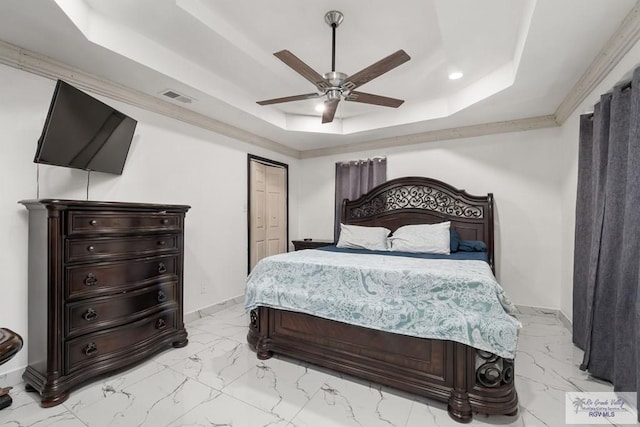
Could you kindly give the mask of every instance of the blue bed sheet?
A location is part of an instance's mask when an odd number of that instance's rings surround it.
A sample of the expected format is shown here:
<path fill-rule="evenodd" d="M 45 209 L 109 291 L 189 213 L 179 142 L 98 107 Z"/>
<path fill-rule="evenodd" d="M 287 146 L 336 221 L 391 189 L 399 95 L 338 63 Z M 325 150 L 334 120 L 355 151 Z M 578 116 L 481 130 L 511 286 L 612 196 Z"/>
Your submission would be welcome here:
<path fill-rule="evenodd" d="M 339 248 L 334 245 L 332 246 L 327 246 L 316 248 L 316 250 L 321 250 L 333 252 L 351 253 L 358 254 L 376 254 L 390 256 L 396 256 L 416 258 L 427 259 L 439 259 L 462 260 L 478 260 L 488 262 L 488 254 L 486 251 L 482 252 L 466 252 L 462 251 L 454 252 L 449 255 L 439 254 L 413 253 L 403 252 L 381 251 L 361 249 Z"/>

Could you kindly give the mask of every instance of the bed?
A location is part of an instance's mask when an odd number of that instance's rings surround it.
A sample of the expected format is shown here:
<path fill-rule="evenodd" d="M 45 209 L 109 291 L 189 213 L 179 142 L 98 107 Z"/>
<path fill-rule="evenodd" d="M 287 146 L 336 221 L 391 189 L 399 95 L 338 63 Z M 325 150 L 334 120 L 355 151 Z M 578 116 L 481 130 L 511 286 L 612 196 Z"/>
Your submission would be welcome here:
<path fill-rule="evenodd" d="M 473 413 L 517 415 L 518 399 L 514 384 L 513 346 L 511 352 L 498 354 L 459 341 L 417 337 L 334 320 L 309 313 L 277 308 L 265 304 L 250 307 L 250 323 L 247 340 L 259 359 L 269 359 L 274 353 L 290 357 L 446 403 L 448 412 L 453 419 L 460 422 L 471 422 Z M 474 196 L 435 179 L 419 177 L 405 177 L 389 181 L 375 188 L 357 200 L 344 202 L 342 222 L 349 225 L 380 226 L 394 231 L 403 225 L 420 224 L 433 224 L 450 221 L 451 227 L 457 231 L 461 239 L 485 242 L 487 268 L 492 279 L 495 268 L 494 254 L 493 195 Z M 298 257 L 309 257 L 314 251 L 308 250 L 292 253 L 308 252 Z"/>

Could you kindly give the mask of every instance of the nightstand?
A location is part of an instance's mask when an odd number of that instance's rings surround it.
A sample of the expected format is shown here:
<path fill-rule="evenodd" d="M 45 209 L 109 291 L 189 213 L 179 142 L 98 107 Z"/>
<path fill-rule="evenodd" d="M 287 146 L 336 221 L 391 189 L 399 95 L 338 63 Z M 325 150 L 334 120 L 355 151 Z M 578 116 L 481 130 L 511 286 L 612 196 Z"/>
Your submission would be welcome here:
<path fill-rule="evenodd" d="M 326 240 L 293 240 L 292 242 L 294 246 L 295 251 L 306 249 L 313 249 L 325 246 L 334 245 L 335 243 L 334 241 Z"/>

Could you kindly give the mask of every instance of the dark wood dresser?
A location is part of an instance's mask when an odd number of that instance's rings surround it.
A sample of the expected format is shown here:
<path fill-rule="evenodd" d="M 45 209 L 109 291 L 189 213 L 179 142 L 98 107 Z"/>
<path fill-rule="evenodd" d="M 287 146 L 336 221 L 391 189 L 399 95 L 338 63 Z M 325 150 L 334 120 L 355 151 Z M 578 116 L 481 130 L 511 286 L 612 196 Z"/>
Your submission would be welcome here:
<path fill-rule="evenodd" d="M 46 199 L 20 201 L 29 211 L 28 365 L 23 377 L 28 388 L 40 392 L 42 407 L 56 406 L 66 400 L 72 388 L 99 375 L 134 364 L 154 353 L 168 347 L 184 347 L 188 342 L 183 320 L 183 241 L 184 217 L 190 206 Z"/>

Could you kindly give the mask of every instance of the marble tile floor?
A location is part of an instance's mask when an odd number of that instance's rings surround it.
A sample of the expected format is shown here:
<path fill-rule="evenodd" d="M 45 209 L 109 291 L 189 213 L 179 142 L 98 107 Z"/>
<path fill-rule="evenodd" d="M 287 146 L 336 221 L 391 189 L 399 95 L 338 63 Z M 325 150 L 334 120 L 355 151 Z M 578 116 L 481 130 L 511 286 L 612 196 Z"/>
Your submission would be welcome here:
<path fill-rule="evenodd" d="M 62 426 L 66 427 L 139 426 L 227 426 L 242 427 L 271 426 L 275 427 L 390 426 L 461 426 L 449 418 L 444 404 L 417 397 L 284 358 L 259 361 L 246 343 L 248 319 L 241 304 L 188 323 L 189 345 L 181 349 L 168 350 L 133 368 L 76 389 L 67 401 L 53 408 L 40 408 L 37 394 L 24 392 L 24 384 L 19 384 L 11 391 L 14 401 L 12 406 L 0 411 L 0 426 Z M 565 426 L 565 391 L 612 391 L 611 385 L 592 378 L 577 368 L 582 356 L 580 350 L 571 345 L 570 333 L 554 315 L 529 312 L 518 316 L 523 324 L 516 359 L 516 386 L 520 401 L 520 411 L 516 417 L 475 415 L 471 426 Z"/>

